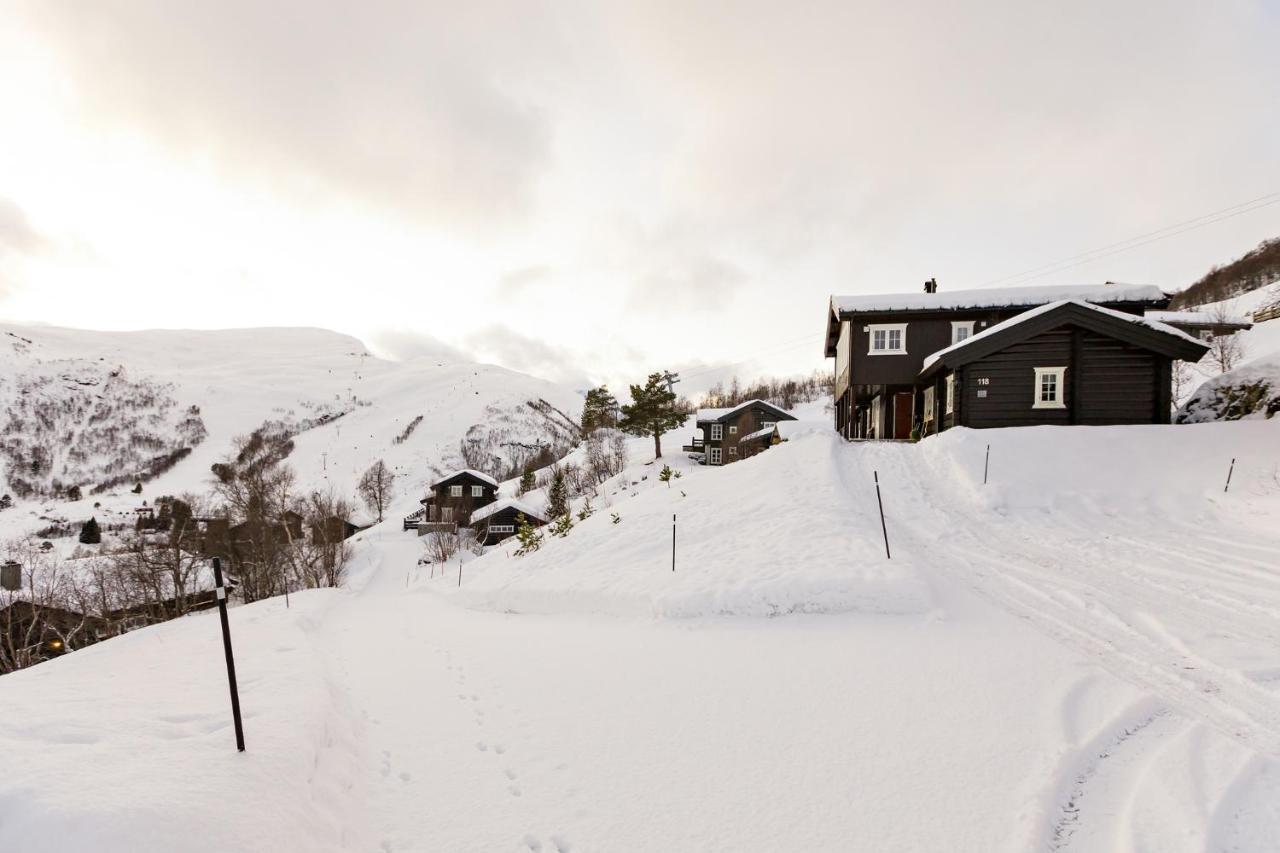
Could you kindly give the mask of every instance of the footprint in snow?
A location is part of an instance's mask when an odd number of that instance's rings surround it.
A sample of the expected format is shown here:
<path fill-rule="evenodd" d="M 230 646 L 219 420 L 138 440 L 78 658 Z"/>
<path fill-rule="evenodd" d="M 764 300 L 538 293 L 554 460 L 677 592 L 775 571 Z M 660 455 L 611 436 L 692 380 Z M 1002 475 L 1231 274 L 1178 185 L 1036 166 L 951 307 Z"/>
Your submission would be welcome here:
<path fill-rule="evenodd" d="M 487 745 L 483 742 L 476 742 L 476 748 L 480 751 L 484 752 L 488 749 Z"/>

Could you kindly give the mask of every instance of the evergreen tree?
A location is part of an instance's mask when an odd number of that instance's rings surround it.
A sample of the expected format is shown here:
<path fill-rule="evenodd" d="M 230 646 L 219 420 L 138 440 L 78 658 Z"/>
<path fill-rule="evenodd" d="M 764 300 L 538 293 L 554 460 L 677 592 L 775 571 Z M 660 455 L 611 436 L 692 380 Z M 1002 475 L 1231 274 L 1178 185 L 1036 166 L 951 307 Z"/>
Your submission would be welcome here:
<path fill-rule="evenodd" d="M 554 518 L 568 514 L 568 499 L 566 479 L 563 468 L 558 465 L 552 468 L 551 480 L 548 492 L 546 511 L 548 516 Z"/>
<path fill-rule="evenodd" d="M 551 534 L 559 538 L 564 538 L 574 526 L 572 516 L 568 511 L 565 514 L 557 518 L 550 526 L 550 530 Z"/>
<path fill-rule="evenodd" d="M 658 478 L 660 481 L 666 483 L 670 488 L 670 481 L 674 473 L 670 466 L 664 464 Z"/>
<path fill-rule="evenodd" d="M 536 475 L 533 468 L 529 468 L 524 471 L 519 482 L 518 494 L 523 495 L 536 488 Z"/>
<path fill-rule="evenodd" d="M 132 490 L 132 493 L 137 494 L 142 494 L 143 488 L 141 482 L 137 482 Z"/>
<path fill-rule="evenodd" d="M 581 422 L 582 434 L 587 435 L 599 428 L 616 426 L 617 419 L 616 412 L 618 403 L 615 397 L 611 394 L 606 386 L 602 386 L 588 390 L 584 403 Z"/>
<path fill-rule="evenodd" d="M 520 546 L 514 553 L 518 556 L 522 556 L 539 549 L 542 543 L 542 534 L 529 521 L 524 514 L 520 512 L 517 516 L 517 536 Z"/>
<path fill-rule="evenodd" d="M 577 516 L 580 521 L 584 521 L 596 512 L 591 503 L 590 496 L 587 496 L 584 501 L 583 505 L 577 514 Z"/>
<path fill-rule="evenodd" d="M 67 490 L 66 497 L 68 501 L 78 501 L 82 499 L 82 491 L 80 485 L 73 485 Z"/>
<path fill-rule="evenodd" d="M 12 504 L 12 499 L 9 494 L 0 495 L 0 510 L 5 510 L 11 508 Z"/>
<path fill-rule="evenodd" d="M 101 541 L 101 533 L 100 528 L 94 517 L 92 517 L 84 523 L 81 529 L 79 537 L 79 542 L 83 544 L 99 544 Z"/>
<path fill-rule="evenodd" d="M 644 386 L 630 385 L 632 404 L 622 406 L 622 418 L 619 426 L 623 431 L 636 436 L 653 436 L 655 443 L 655 458 L 662 458 L 661 437 L 664 433 L 683 426 L 686 416 L 677 403 L 677 398 L 672 387 L 678 379 L 677 375 L 668 371 L 650 374 Z"/>

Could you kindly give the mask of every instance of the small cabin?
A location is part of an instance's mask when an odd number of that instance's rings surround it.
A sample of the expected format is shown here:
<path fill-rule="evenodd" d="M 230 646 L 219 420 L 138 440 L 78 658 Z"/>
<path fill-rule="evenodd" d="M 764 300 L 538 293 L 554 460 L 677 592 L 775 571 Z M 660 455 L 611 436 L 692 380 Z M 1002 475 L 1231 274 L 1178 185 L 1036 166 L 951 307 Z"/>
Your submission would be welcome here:
<path fill-rule="evenodd" d="M 1251 329 L 1254 323 L 1246 316 L 1233 316 L 1211 311 L 1183 311 L 1147 311 L 1144 315 L 1145 319 L 1171 326 L 1203 341 L 1209 342 L 1218 337 L 1230 335 Z"/>
<path fill-rule="evenodd" d="M 421 501 L 424 511 L 419 530 L 424 526 L 434 529 L 440 525 L 469 525 L 472 512 L 496 502 L 499 485 L 497 481 L 484 473 L 469 468 L 451 473 L 431 484 L 429 494 Z"/>
<path fill-rule="evenodd" d="M 475 531 L 478 542 L 486 546 L 496 544 L 517 533 L 521 516 L 534 527 L 544 526 L 548 521 L 542 513 L 516 498 L 506 498 L 471 512 L 470 527 Z"/>
<path fill-rule="evenodd" d="M 742 440 L 748 435 L 770 428 L 779 422 L 795 420 L 795 416 L 767 402 L 756 399 L 729 408 L 704 408 L 697 411 L 695 420 L 697 432 L 691 444 L 681 448 L 686 452 L 694 455 L 702 464 L 716 466 L 733 463 L 747 457 L 747 451 L 757 447 L 754 443 L 743 444 Z"/>

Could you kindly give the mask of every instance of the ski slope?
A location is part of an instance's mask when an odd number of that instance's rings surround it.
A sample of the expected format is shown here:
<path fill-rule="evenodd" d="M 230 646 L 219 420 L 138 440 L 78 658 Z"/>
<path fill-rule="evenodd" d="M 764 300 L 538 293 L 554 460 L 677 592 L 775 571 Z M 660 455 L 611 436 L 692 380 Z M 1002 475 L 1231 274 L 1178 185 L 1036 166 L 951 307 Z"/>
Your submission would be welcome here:
<path fill-rule="evenodd" d="M 15 771 L 0 778 L 0 850 L 293 850 L 714 851 L 1270 851 L 1280 831 L 1280 433 L 1273 421 L 1188 426 L 955 430 L 913 445 L 845 443 L 819 433 L 719 470 L 686 465 L 669 488 L 637 457 L 598 514 L 528 558 L 500 548 L 462 565 L 420 565 L 421 541 L 387 523 L 360 534 L 348 587 L 233 609 L 249 750 L 237 756 L 230 735 L 216 617 L 206 614 L 147 629 L 0 680 L 0 746 Z M 885 559 L 872 475 L 879 475 L 893 559 Z M 676 573 L 669 571 L 671 507 L 683 521 Z M 1237 458 L 1229 491 L 1223 492 L 1230 457 Z"/>

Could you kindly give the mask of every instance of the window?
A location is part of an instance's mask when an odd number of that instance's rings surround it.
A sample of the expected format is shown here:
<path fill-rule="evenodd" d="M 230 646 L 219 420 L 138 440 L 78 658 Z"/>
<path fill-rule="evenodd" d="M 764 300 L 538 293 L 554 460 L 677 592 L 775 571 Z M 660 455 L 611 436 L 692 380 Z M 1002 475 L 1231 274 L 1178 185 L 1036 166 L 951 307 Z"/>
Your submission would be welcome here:
<path fill-rule="evenodd" d="M 441 507 L 441 521 L 446 523 L 453 522 L 453 507 Z"/>
<path fill-rule="evenodd" d="M 868 327 L 870 335 L 870 355 L 889 354 L 906 354 L 905 335 L 907 324 L 873 324 Z"/>
<path fill-rule="evenodd" d="M 723 439 L 723 424 L 712 424 L 710 430 L 710 440 L 715 441 L 719 441 Z"/>
<path fill-rule="evenodd" d="M 1061 409 L 1065 408 L 1064 385 L 1064 376 L 1066 367 L 1047 367 L 1043 368 L 1034 368 L 1035 378 L 1033 408 L 1052 408 Z"/>
<path fill-rule="evenodd" d="M 484 487 L 480 485 L 473 485 L 471 488 L 471 496 L 473 497 L 480 498 L 484 497 Z"/>
<path fill-rule="evenodd" d="M 930 386 L 924 389 L 923 394 L 923 419 L 926 424 L 932 423 L 934 419 L 934 388 Z"/>
<path fill-rule="evenodd" d="M 945 385 L 945 414 L 952 414 L 954 410 L 954 387 L 955 373 L 947 374 Z"/>
<path fill-rule="evenodd" d="M 729 425 L 729 434 L 734 436 L 737 432 L 737 425 Z"/>
<path fill-rule="evenodd" d="M 776 422 L 770 422 L 766 421 L 761 423 L 761 429 L 772 429 L 776 426 Z"/>
<path fill-rule="evenodd" d="M 709 449 L 709 464 L 714 465 L 718 465 L 722 464 L 722 455 L 721 448 L 714 447 Z"/>
<path fill-rule="evenodd" d="M 1204 329 L 1200 330 L 1198 334 L 1200 339 L 1204 341 L 1212 341 L 1214 336 L 1212 330 Z"/>
<path fill-rule="evenodd" d="M 958 343 L 970 337 L 974 334 L 974 321 L 952 321 L 952 344 Z"/>
<path fill-rule="evenodd" d="M 515 528 L 514 525 L 506 524 L 490 524 L 487 531 L 491 534 L 510 534 L 515 532 Z"/>
<path fill-rule="evenodd" d="M 728 456 L 733 457 L 737 455 L 737 447 L 730 447 L 728 450 Z"/>
<path fill-rule="evenodd" d="M 450 497 L 462 497 L 463 493 L 463 487 L 460 485 L 454 485 L 450 487 Z"/>

